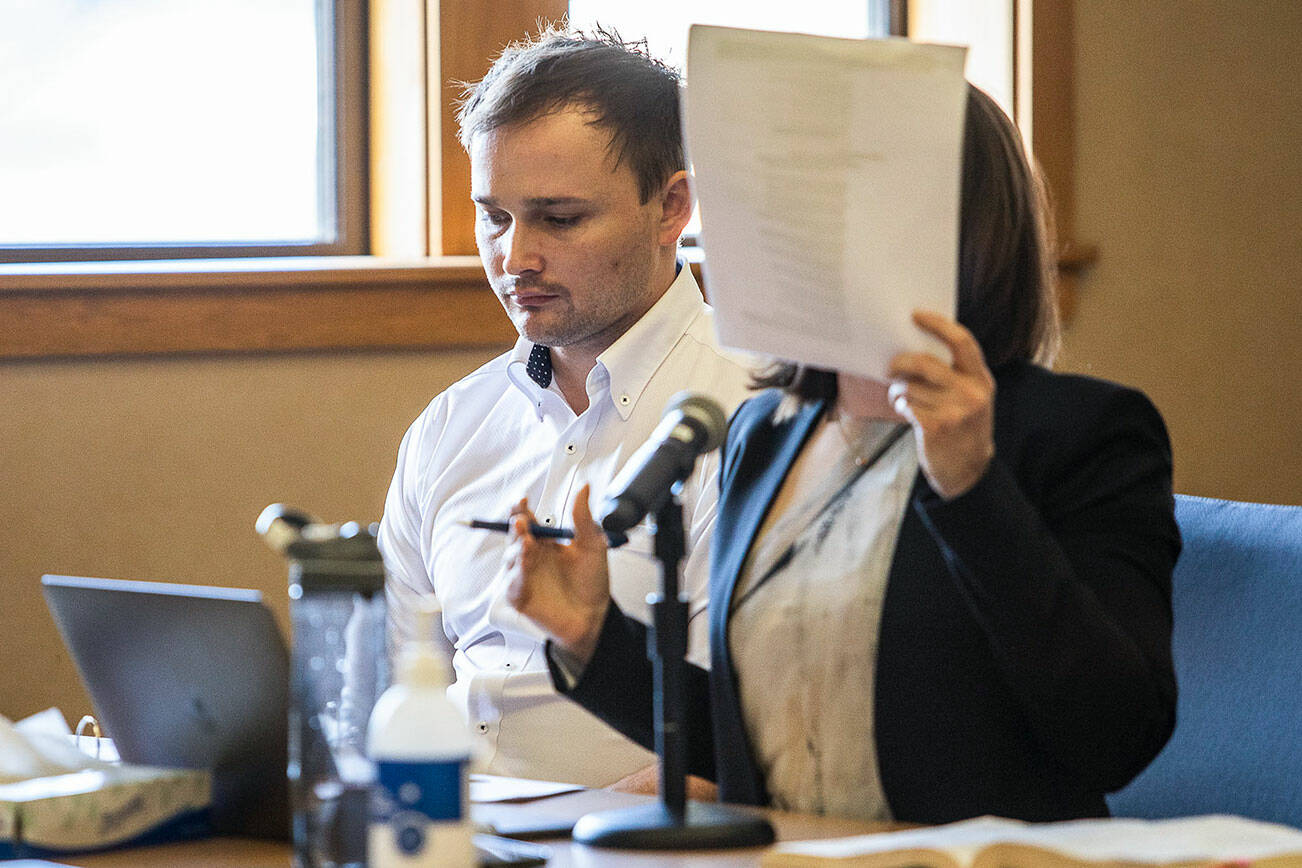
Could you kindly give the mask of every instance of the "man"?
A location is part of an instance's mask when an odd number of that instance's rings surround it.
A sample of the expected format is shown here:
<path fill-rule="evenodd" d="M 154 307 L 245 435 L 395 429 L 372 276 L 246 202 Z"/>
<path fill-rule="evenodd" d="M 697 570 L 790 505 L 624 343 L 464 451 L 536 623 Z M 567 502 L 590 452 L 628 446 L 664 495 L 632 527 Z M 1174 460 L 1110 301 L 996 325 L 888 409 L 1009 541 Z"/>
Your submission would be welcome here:
<path fill-rule="evenodd" d="M 449 693 L 490 747 L 488 769 L 495 773 L 606 786 L 648 767 L 655 758 L 554 692 L 546 666 L 541 632 L 507 604 L 503 566 L 506 536 L 465 528 L 469 518 L 506 519 L 516 501 L 526 496 L 542 523 L 559 527 L 585 483 L 597 509 L 611 479 L 654 429 L 671 397 L 683 388 L 709 394 L 730 410 L 746 396 L 747 370 L 716 347 L 711 315 L 689 270 L 676 260 L 677 243 L 692 209 L 679 128 L 677 75 L 647 55 L 603 33 L 588 37 L 552 31 L 506 50 L 479 84 L 470 87 L 460 112 L 461 140 L 471 159 L 478 248 L 491 286 L 520 335 L 514 349 L 474 372 L 434 399 L 404 437 L 381 528 L 380 544 L 392 573 L 387 597 L 397 636 L 411 635 L 417 599 L 435 597 L 443 608 L 443 631 L 451 644 L 456 680 Z M 708 546 L 717 489 L 717 458 L 707 455 L 683 490 L 689 549 L 682 583 L 697 615 L 707 600 Z M 648 532 L 640 526 L 611 558 L 615 598 L 646 619 L 645 595 L 660 586 Z M 703 618 L 692 619 L 691 657 L 702 662 L 708 657 Z"/>

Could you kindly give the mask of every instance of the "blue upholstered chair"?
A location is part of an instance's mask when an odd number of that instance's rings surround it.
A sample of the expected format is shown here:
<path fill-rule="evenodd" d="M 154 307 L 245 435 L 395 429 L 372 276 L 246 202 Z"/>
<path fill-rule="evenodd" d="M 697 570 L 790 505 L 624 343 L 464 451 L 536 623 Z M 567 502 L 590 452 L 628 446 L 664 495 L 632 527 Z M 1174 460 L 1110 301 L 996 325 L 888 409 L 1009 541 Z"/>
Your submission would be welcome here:
<path fill-rule="evenodd" d="M 1117 816 L 1154 817 L 1225 812 L 1302 827 L 1302 507 L 1243 503 L 1177 495 L 1175 512 L 1185 544 L 1174 573 L 1174 656 L 1179 685 L 1178 716 L 1172 739 L 1150 767 L 1126 788 L 1108 798 Z"/>

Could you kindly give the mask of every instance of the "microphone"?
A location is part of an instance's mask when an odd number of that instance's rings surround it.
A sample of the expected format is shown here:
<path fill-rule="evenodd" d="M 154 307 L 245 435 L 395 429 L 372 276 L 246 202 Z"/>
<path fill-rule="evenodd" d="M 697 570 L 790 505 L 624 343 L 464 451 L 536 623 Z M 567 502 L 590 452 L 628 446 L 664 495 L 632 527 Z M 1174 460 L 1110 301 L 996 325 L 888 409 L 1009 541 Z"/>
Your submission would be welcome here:
<path fill-rule="evenodd" d="M 689 392 L 680 392 L 671 399 L 659 424 L 647 441 L 630 459 L 611 484 L 612 494 L 605 500 L 601 525 L 607 533 L 623 533 L 638 523 L 649 513 L 658 511 L 668 500 L 673 486 L 690 476 L 698 456 L 716 448 L 722 443 L 727 427 L 727 419 L 721 407 L 709 397 Z"/>

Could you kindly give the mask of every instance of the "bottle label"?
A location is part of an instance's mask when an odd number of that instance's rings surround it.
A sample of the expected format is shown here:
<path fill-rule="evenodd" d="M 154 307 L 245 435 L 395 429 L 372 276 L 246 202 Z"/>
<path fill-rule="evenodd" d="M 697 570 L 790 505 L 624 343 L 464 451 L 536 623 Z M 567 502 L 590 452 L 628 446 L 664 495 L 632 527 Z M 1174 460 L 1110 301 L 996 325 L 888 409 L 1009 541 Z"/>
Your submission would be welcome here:
<path fill-rule="evenodd" d="M 377 780 L 372 789 L 371 822 L 368 843 L 373 865 L 439 865 L 472 864 L 471 826 L 464 813 L 467 760 L 435 762 L 376 762 Z"/>
<path fill-rule="evenodd" d="M 372 819 L 383 823 L 396 812 L 418 812 L 432 821 L 461 820 L 463 813 L 463 775 L 466 765 L 466 759 L 448 761 L 414 762 L 377 761 L 377 785 L 373 790 Z"/>

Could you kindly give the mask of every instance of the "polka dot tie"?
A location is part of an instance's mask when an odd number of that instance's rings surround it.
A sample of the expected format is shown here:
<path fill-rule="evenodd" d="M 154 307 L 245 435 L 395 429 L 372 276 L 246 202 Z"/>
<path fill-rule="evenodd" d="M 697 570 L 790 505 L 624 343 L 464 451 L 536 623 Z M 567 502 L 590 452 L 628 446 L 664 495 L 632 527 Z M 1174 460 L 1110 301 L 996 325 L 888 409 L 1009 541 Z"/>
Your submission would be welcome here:
<path fill-rule="evenodd" d="M 549 387 L 553 376 L 551 355 L 549 347 L 538 345 L 534 345 L 530 353 L 526 369 L 531 379 L 543 388 Z"/>

